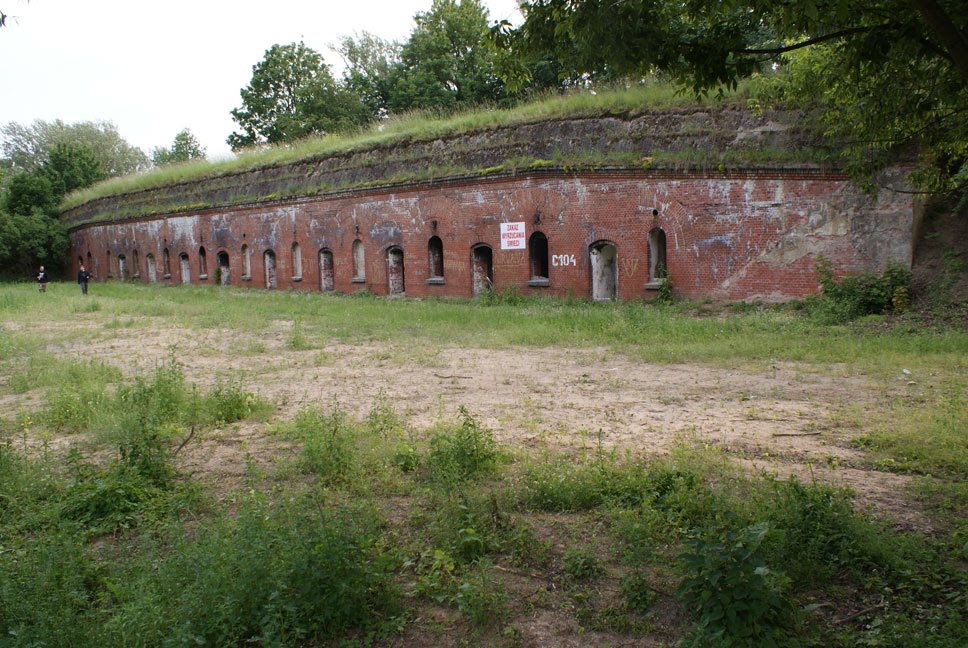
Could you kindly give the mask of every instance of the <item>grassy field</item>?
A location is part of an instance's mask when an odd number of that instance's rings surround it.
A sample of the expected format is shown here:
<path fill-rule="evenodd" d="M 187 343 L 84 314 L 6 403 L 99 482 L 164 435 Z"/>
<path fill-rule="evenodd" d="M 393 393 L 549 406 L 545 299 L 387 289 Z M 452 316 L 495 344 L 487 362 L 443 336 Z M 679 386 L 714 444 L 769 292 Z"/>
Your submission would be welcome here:
<path fill-rule="evenodd" d="M 682 303 L 667 306 L 535 300 L 507 294 L 479 301 L 408 299 L 95 283 L 85 299 L 75 285 L 54 283 L 44 295 L 28 284 L 0 284 L 0 646 L 318 645 L 433 646 L 963 646 L 968 644 L 968 333 L 958 319 L 912 314 L 829 325 L 804 308 Z M 642 416 L 665 417 L 662 425 L 639 426 Z"/>

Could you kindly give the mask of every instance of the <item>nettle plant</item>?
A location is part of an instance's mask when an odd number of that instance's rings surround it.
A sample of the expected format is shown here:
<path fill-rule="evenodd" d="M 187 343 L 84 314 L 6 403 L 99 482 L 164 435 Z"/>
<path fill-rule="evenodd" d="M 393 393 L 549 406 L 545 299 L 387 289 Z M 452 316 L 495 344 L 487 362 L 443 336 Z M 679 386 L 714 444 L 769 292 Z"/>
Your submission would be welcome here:
<path fill-rule="evenodd" d="M 696 611 L 700 618 L 686 644 L 690 646 L 745 647 L 787 646 L 797 621 L 795 604 L 787 594 L 790 579 L 766 567 L 760 548 L 769 530 L 767 521 L 743 527 L 733 515 L 728 514 L 708 527 L 691 532 L 685 541 L 685 548 L 680 557 L 680 565 L 686 575 L 677 592 L 685 605 Z"/>

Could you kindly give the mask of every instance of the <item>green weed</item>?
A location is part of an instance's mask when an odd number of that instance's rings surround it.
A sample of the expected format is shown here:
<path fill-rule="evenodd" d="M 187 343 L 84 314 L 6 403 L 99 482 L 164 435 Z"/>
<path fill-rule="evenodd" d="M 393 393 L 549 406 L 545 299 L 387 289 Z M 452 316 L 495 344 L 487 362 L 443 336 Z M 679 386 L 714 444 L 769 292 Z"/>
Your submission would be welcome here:
<path fill-rule="evenodd" d="M 604 564 L 598 556 L 597 548 L 586 546 L 573 546 L 566 550 L 563 560 L 563 571 L 571 578 L 577 580 L 588 580 L 596 578 L 604 574 Z"/>
<path fill-rule="evenodd" d="M 491 431 L 483 426 L 462 406 L 460 410 L 460 425 L 449 429 L 445 428 L 436 430 L 430 442 L 430 451 L 427 461 L 427 466 L 432 479 L 443 484 L 459 484 L 488 473 L 497 465 L 498 450 Z"/>
<path fill-rule="evenodd" d="M 469 573 L 465 574 L 458 586 L 455 598 L 459 611 L 477 626 L 486 626 L 501 623 L 507 618 L 509 597 L 494 577 L 493 567 L 485 561 L 480 561 L 473 566 Z"/>
<path fill-rule="evenodd" d="M 684 604 L 697 613 L 698 621 L 685 645 L 694 646 L 753 647 L 766 646 L 788 646 L 796 634 L 797 618 L 795 605 L 789 595 L 790 580 L 768 568 L 760 548 L 769 530 L 769 523 L 762 522 L 747 526 L 726 514 L 719 521 L 690 533 L 685 542 L 685 548 L 679 558 L 684 578 L 677 591 Z"/>

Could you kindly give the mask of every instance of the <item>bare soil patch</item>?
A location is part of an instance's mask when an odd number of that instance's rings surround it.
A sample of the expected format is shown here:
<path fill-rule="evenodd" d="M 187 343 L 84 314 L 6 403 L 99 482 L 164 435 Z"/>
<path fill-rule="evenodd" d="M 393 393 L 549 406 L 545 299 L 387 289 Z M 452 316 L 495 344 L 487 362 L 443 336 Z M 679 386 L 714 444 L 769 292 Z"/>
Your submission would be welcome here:
<path fill-rule="evenodd" d="M 78 341 L 50 348 L 69 357 L 106 361 L 130 375 L 149 371 L 174 353 L 189 379 L 206 387 L 219 378 L 239 379 L 247 389 L 272 401 L 278 408 L 278 417 L 288 418 L 303 407 L 329 408 L 337 406 L 354 416 L 364 416 L 382 394 L 418 430 L 442 417 L 452 418 L 462 405 L 492 428 L 499 442 L 533 450 L 593 451 L 599 447 L 638 454 L 664 454 L 682 441 L 719 447 L 753 468 L 846 486 L 856 491 L 859 502 L 905 526 L 921 526 L 927 522 L 902 493 L 909 477 L 871 469 L 864 452 L 849 445 L 850 438 L 863 431 L 843 412 L 862 411 L 889 397 L 883 386 L 861 376 L 847 374 L 842 367 L 786 363 L 729 368 L 698 365 L 645 363 L 605 349 L 531 348 L 487 349 L 440 346 L 424 343 L 327 344 L 304 350 L 290 349 L 291 321 L 274 321 L 265 335 L 255 337 L 227 329 L 200 330 L 167 327 L 157 320 L 146 319 L 110 332 L 72 328 Z M 183 467 L 228 489 L 239 485 L 247 465 L 266 466 L 293 450 L 268 434 L 263 424 L 246 423 L 211 432 L 178 455 Z M 4 416 L 39 403 L 35 393 L 5 398 L 0 405 Z"/>

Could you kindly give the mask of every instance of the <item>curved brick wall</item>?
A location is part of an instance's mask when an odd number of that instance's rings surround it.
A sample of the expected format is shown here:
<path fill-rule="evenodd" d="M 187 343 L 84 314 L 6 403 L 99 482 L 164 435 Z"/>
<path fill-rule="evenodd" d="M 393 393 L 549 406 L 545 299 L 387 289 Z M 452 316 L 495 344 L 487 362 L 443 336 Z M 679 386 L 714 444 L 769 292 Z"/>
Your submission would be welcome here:
<path fill-rule="evenodd" d="M 356 291 L 365 288 L 381 295 L 402 290 L 406 296 L 469 296 L 490 279 L 499 290 L 513 285 L 523 293 L 568 296 L 618 297 L 625 300 L 653 297 L 658 287 L 656 267 L 664 233 L 665 261 L 676 293 L 688 297 L 780 300 L 807 295 L 818 288 L 813 268 L 819 254 L 831 259 L 841 271 L 881 270 L 890 262 L 910 263 L 914 208 L 910 195 L 882 189 L 875 200 L 860 192 L 843 174 L 806 168 L 718 173 L 630 170 L 572 174 L 559 170 L 532 171 L 489 178 L 465 178 L 328 193 L 300 199 L 276 200 L 74 226 L 71 232 L 72 262 L 86 261 L 97 277 L 214 284 L 223 272 L 215 269 L 226 262 L 229 285 L 265 288 L 268 282 L 279 289 Z M 502 250 L 501 223 L 523 223 L 526 242 L 537 232 L 547 238 L 547 246 Z M 363 270 L 354 261 L 354 246 L 363 250 Z M 274 256 L 275 272 L 266 270 L 267 250 Z M 249 251 L 249 273 L 245 274 L 243 248 Z M 293 244 L 298 244 L 300 263 L 294 258 Z"/>

